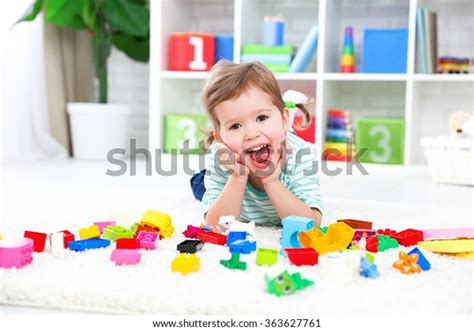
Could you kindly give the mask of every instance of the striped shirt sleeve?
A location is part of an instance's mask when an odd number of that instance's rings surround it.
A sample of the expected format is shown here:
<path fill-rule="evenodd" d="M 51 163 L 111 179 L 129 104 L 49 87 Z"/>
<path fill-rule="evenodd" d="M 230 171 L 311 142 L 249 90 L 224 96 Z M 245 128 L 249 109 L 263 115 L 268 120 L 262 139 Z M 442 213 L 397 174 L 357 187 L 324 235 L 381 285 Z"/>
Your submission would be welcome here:
<path fill-rule="evenodd" d="M 322 196 L 321 198 L 319 175 L 317 171 L 317 155 L 315 147 L 309 144 L 304 144 L 302 148 L 298 149 L 295 156 L 295 166 L 291 176 L 290 183 L 287 189 L 302 201 L 312 208 L 316 208 L 323 214 Z"/>

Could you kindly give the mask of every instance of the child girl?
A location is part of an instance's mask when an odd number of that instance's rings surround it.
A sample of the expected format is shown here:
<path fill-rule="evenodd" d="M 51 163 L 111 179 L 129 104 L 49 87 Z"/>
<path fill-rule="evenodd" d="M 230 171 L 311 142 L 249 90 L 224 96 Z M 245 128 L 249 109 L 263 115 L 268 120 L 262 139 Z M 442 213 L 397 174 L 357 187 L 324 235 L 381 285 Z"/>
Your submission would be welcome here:
<path fill-rule="evenodd" d="M 304 104 L 300 103 L 296 100 L 283 100 L 277 80 L 265 66 L 257 62 L 242 64 L 220 61 L 212 70 L 211 77 L 204 88 L 202 95 L 204 108 L 213 129 L 207 134 L 206 145 L 211 150 L 206 156 L 206 170 L 191 180 L 194 185 L 205 172 L 204 187 L 192 187 L 196 196 L 200 194 L 196 191 L 206 189 L 202 199 L 204 216 L 206 224 L 212 227 L 216 227 L 221 216 L 232 216 L 243 222 L 255 221 L 256 224 L 280 224 L 282 218 L 293 215 L 312 218 L 318 227 L 321 222 L 322 207 L 316 163 L 316 154 L 312 144 L 306 142 L 295 135 L 291 129 L 294 114 L 298 108 L 303 112 L 305 119 L 302 127 L 308 127 L 311 118 Z M 302 94 L 292 91 L 294 95 Z"/>

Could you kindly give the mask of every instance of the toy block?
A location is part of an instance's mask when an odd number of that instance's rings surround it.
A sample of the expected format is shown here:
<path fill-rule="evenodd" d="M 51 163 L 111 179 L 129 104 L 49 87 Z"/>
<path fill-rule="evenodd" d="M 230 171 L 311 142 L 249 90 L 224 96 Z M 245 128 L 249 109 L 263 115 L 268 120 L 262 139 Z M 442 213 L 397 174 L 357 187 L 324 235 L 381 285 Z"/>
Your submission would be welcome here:
<path fill-rule="evenodd" d="M 158 234 L 158 239 L 160 239 L 159 232 L 159 228 L 155 226 L 151 226 L 146 224 L 134 223 L 131 227 L 131 232 L 133 233 L 133 237 L 136 238 L 138 237 L 140 232 L 144 231 L 145 232 L 153 232 Z"/>
<path fill-rule="evenodd" d="M 220 60 L 224 59 L 233 62 L 234 39 L 233 35 L 229 35 L 219 34 L 215 36 L 215 58 L 214 60 L 216 64 L 219 60 Z"/>
<path fill-rule="evenodd" d="M 97 238 L 91 238 L 89 239 L 73 241 L 72 241 L 68 243 L 68 247 L 70 250 L 77 251 L 84 251 L 90 249 L 95 249 L 107 247 L 110 245 L 110 241 L 108 240 Z"/>
<path fill-rule="evenodd" d="M 380 274 L 377 269 L 377 266 L 367 258 L 365 257 L 361 257 L 360 268 L 360 275 L 367 278 L 377 278 Z"/>
<path fill-rule="evenodd" d="M 114 261 L 116 265 L 135 265 L 139 263 L 141 259 L 141 254 L 138 250 L 132 249 L 121 249 L 117 248 L 112 251 L 110 259 L 113 263 Z"/>
<path fill-rule="evenodd" d="M 393 238 L 397 233 L 397 231 L 386 228 L 387 229 L 381 229 L 377 230 L 377 233 L 382 235 L 389 236 Z"/>
<path fill-rule="evenodd" d="M 297 266 L 308 265 L 316 265 L 318 262 L 318 253 L 314 249 L 310 248 L 285 248 L 284 251 L 287 257 L 291 263 Z"/>
<path fill-rule="evenodd" d="M 379 241 L 377 236 L 373 237 L 372 237 L 368 239 L 367 240 L 366 247 L 365 249 L 370 252 L 377 253 L 378 251 L 378 241 Z"/>
<path fill-rule="evenodd" d="M 314 284 L 314 282 L 310 280 L 302 278 L 299 272 L 291 274 L 286 270 L 277 275 L 278 276 L 273 277 L 268 274 L 265 275 L 265 281 L 268 292 L 277 296 L 277 297 L 284 296 L 292 294 L 297 291 L 305 288 Z"/>
<path fill-rule="evenodd" d="M 404 274 L 416 273 L 421 272 L 421 268 L 418 264 L 418 258 L 419 258 L 418 254 L 412 253 L 414 254 L 408 255 L 403 251 L 399 251 L 399 260 L 393 263 L 393 267 L 399 270 Z"/>
<path fill-rule="evenodd" d="M 101 234 L 99 227 L 96 225 L 91 225 L 91 226 L 87 228 L 83 228 L 79 229 L 79 236 L 81 240 L 93 238 L 100 238 L 100 234 Z"/>
<path fill-rule="evenodd" d="M 137 239 L 131 238 L 121 238 L 116 241 L 116 249 L 131 249 L 131 250 L 140 248 L 139 247 L 139 244 Z"/>
<path fill-rule="evenodd" d="M 201 232 L 196 235 L 196 238 L 201 241 L 210 243 L 218 245 L 225 245 L 228 238 L 224 235 L 212 232 Z"/>
<path fill-rule="evenodd" d="M 253 238 L 255 238 L 255 222 L 250 222 L 246 223 L 238 221 L 239 220 L 235 220 L 230 223 L 228 228 L 230 233 L 231 232 L 247 232 L 247 235 Z"/>
<path fill-rule="evenodd" d="M 215 42 L 214 35 L 210 34 L 191 32 L 175 32 L 170 35 L 169 56 L 169 70 L 186 71 L 209 71 L 214 63 L 215 51 Z"/>
<path fill-rule="evenodd" d="M 274 249 L 262 248 L 257 249 L 256 264 L 260 266 L 264 265 L 271 266 L 277 262 L 278 258 L 278 251 Z"/>
<path fill-rule="evenodd" d="M 177 250 L 181 253 L 195 253 L 200 250 L 201 250 L 204 245 L 204 242 L 200 240 L 195 240 L 187 239 L 189 240 L 184 240 L 184 241 L 177 245 Z"/>
<path fill-rule="evenodd" d="M 398 248 L 399 246 L 399 244 L 396 239 L 389 237 L 390 236 L 377 235 L 378 239 L 377 251 L 382 252 L 388 249 L 394 248 Z"/>
<path fill-rule="evenodd" d="M 418 242 L 418 246 L 432 252 L 441 253 L 465 253 L 474 252 L 474 239 L 459 239 L 455 240 L 438 240 Z"/>
<path fill-rule="evenodd" d="M 365 253 L 365 258 L 367 258 L 371 263 L 375 263 L 374 262 L 375 259 L 373 255 L 368 252 Z"/>
<path fill-rule="evenodd" d="M 250 254 L 252 252 L 256 250 L 256 243 L 255 241 L 241 240 L 236 240 L 228 244 L 229 249 L 230 253 Z"/>
<path fill-rule="evenodd" d="M 24 237 L 32 239 L 34 242 L 34 251 L 37 252 L 43 252 L 45 246 L 47 235 L 46 233 L 35 232 L 31 231 L 25 231 L 24 233 Z"/>
<path fill-rule="evenodd" d="M 363 237 L 365 237 L 367 239 L 376 236 L 377 233 L 373 230 L 361 229 L 355 229 L 355 233 L 353 239 L 354 240 L 358 241 Z"/>
<path fill-rule="evenodd" d="M 199 271 L 200 267 L 200 261 L 196 254 L 190 254 L 180 253 L 173 261 L 171 267 L 172 272 L 179 272 L 184 275 L 189 274 L 187 273 L 195 272 Z"/>
<path fill-rule="evenodd" d="M 196 238 L 197 233 L 202 232 L 204 232 L 204 229 L 190 225 L 188 225 L 186 229 L 183 233 L 183 234 L 185 237 L 193 239 Z"/>
<path fill-rule="evenodd" d="M 424 240 L 429 239 L 446 239 L 469 238 L 474 238 L 474 228 L 454 228 L 452 229 L 430 229 L 422 230 Z"/>
<path fill-rule="evenodd" d="M 204 139 L 202 131 L 207 126 L 207 118 L 203 115 L 179 113 L 168 113 L 163 116 L 164 142 L 163 148 L 165 153 L 180 154 L 202 154 L 204 150 L 201 143 Z"/>
<path fill-rule="evenodd" d="M 309 127 L 305 129 L 302 130 L 298 129 L 298 124 L 302 122 L 303 120 L 303 116 L 297 114 L 294 118 L 293 124 L 293 128 L 296 135 L 306 141 L 314 144 L 315 142 L 316 126 L 316 118 L 315 116 L 311 116 L 311 122 Z"/>
<path fill-rule="evenodd" d="M 350 226 L 351 228 L 356 229 L 364 229 L 371 230 L 372 228 L 372 222 L 365 221 L 352 219 L 342 219 L 337 221 L 338 222 L 342 222 Z"/>
<path fill-rule="evenodd" d="M 34 248 L 34 240 L 30 238 L 18 238 L 16 239 L 8 239 L 0 241 L 0 268 L 14 268 L 12 267 L 20 268 L 31 263 L 33 259 L 32 255 Z"/>
<path fill-rule="evenodd" d="M 410 229 L 406 229 L 392 236 L 393 238 L 397 240 L 399 244 L 405 246 L 409 246 L 416 245 L 418 242 L 423 241 L 423 232 L 418 230 Z"/>
<path fill-rule="evenodd" d="M 54 233 L 51 233 L 49 237 L 51 250 L 51 254 L 56 257 L 63 257 L 64 255 L 65 250 L 64 243 L 64 233 L 62 232 L 58 232 Z"/>
<path fill-rule="evenodd" d="M 404 160 L 404 137 L 405 123 L 403 118 L 356 118 L 356 135 L 355 139 L 356 147 L 356 151 L 366 150 L 357 161 L 361 162 L 387 164 L 403 164 Z"/>
<path fill-rule="evenodd" d="M 124 227 L 120 226 L 107 226 L 103 231 L 102 238 L 107 240 L 114 241 L 114 242 L 121 238 L 131 238 L 133 237 L 132 232 L 128 229 Z"/>
<path fill-rule="evenodd" d="M 232 253 L 231 255 L 231 259 L 229 260 L 220 260 L 220 264 L 230 269 L 233 269 L 246 270 L 247 265 L 246 262 L 240 261 L 240 253 Z"/>
<path fill-rule="evenodd" d="M 247 236 L 247 232 L 245 231 L 232 231 L 227 234 L 227 243 L 228 245 L 233 242 L 237 240 L 246 240 Z"/>
<path fill-rule="evenodd" d="M 102 234 L 104 229 L 108 226 L 115 226 L 116 224 L 116 222 L 114 221 L 101 221 L 97 222 L 93 222 L 93 226 L 94 225 L 98 226 L 100 233 L 101 234 Z"/>
<path fill-rule="evenodd" d="M 150 226 L 154 226 L 159 228 L 159 232 L 162 238 L 167 238 L 171 237 L 172 233 L 174 232 L 174 228 L 172 225 L 172 220 L 170 216 L 166 214 L 156 211 L 152 210 L 148 210 L 142 217 L 140 224 L 146 224 Z"/>
<path fill-rule="evenodd" d="M 346 249 L 352 241 L 355 231 L 355 230 L 343 222 L 340 222 L 329 225 L 326 235 L 317 229 L 312 229 L 306 232 L 301 233 L 297 236 L 303 246 L 313 248 L 320 255 L 330 252 Z"/>
<path fill-rule="evenodd" d="M 156 232 L 154 232 L 140 231 L 136 239 L 137 239 L 139 248 L 148 249 L 148 250 L 152 250 L 156 249 L 158 244 L 159 238 L 159 234 Z"/>
<path fill-rule="evenodd" d="M 58 232 L 50 234 L 50 244 L 52 247 L 52 237 L 57 235 L 55 234 L 57 234 L 63 238 L 63 248 L 65 248 L 65 250 L 68 246 L 68 243 L 75 240 L 75 236 L 70 231 L 66 230 L 63 230 Z"/>
<path fill-rule="evenodd" d="M 314 227 L 314 220 L 305 217 L 293 216 L 288 216 L 283 219 L 282 222 L 283 227 L 281 237 L 281 244 L 282 248 L 298 248 L 302 246 L 298 240 L 298 233 L 308 231 Z"/>
<path fill-rule="evenodd" d="M 417 262 L 421 269 L 424 271 L 430 270 L 430 264 L 429 262 L 418 247 L 416 247 L 406 254 L 409 254 L 407 255 L 417 254 L 418 256 L 418 260 Z"/>

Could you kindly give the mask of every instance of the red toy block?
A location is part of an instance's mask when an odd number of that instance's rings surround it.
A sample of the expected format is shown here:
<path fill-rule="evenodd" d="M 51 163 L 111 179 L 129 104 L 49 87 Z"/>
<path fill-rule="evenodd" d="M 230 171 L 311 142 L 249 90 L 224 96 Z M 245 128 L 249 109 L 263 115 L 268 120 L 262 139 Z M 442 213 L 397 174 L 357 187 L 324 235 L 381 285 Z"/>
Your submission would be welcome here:
<path fill-rule="evenodd" d="M 394 230 L 392 230 L 387 228 L 383 230 L 381 229 L 377 230 L 377 233 L 382 235 L 389 236 L 393 238 L 394 238 L 394 236 L 398 233 Z"/>
<path fill-rule="evenodd" d="M 188 238 L 196 238 L 197 233 L 201 232 L 205 232 L 205 230 L 199 227 L 194 226 L 192 225 L 188 225 L 186 230 L 183 233 L 184 236 Z"/>
<path fill-rule="evenodd" d="M 366 250 L 370 252 L 377 253 L 378 251 L 378 237 L 376 236 L 374 237 L 368 238 L 366 242 Z"/>
<path fill-rule="evenodd" d="M 61 230 L 63 231 L 58 231 L 58 233 L 63 233 L 64 247 L 65 249 L 68 248 L 68 243 L 71 241 L 75 241 L 75 237 L 74 234 L 73 234 L 67 230 Z M 51 235 L 49 239 L 49 241 L 51 246 Z"/>
<path fill-rule="evenodd" d="M 350 112 L 346 110 L 336 109 L 330 109 L 327 114 L 329 118 L 330 117 L 345 118 L 350 118 L 351 116 Z"/>
<path fill-rule="evenodd" d="M 316 265 L 318 262 L 318 253 L 314 249 L 310 248 L 285 248 L 284 251 L 286 255 L 291 263 L 297 266 L 308 265 Z"/>
<path fill-rule="evenodd" d="M 139 248 L 139 244 L 137 240 L 138 239 L 131 238 L 121 238 L 116 241 L 116 249 L 137 249 Z"/>
<path fill-rule="evenodd" d="M 43 252 L 45 246 L 47 235 L 46 233 L 35 232 L 31 231 L 25 231 L 24 233 L 24 237 L 32 239 L 34 242 L 34 251 L 37 252 Z"/>
<path fill-rule="evenodd" d="M 409 246 L 416 245 L 419 241 L 423 241 L 423 232 L 419 230 L 411 229 L 406 229 L 392 236 L 393 238 L 397 240 L 399 244 L 405 246 Z"/>
<path fill-rule="evenodd" d="M 201 233 L 197 233 L 196 238 L 202 241 L 218 245 L 225 245 L 227 241 L 227 236 L 213 232 L 199 232 Z"/>
<path fill-rule="evenodd" d="M 358 220 L 352 219 L 342 219 L 337 221 L 338 222 L 343 222 L 345 223 L 354 229 L 372 229 L 372 222 Z"/>
<path fill-rule="evenodd" d="M 297 130 L 296 128 L 297 124 L 302 122 L 303 118 L 303 116 L 299 115 L 294 117 L 293 129 L 295 130 L 295 134 L 299 137 L 306 141 L 314 144 L 315 142 L 315 133 L 316 121 L 315 116 L 311 116 L 311 122 L 310 126 L 306 129 L 302 130 Z"/>
<path fill-rule="evenodd" d="M 169 54 L 169 70 L 180 71 L 209 71 L 214 63 L 215 41 L 214 35 L 210 34 L 189 32 L 182 32 L 178 33 L 172 33 L 170 37 Z"/>

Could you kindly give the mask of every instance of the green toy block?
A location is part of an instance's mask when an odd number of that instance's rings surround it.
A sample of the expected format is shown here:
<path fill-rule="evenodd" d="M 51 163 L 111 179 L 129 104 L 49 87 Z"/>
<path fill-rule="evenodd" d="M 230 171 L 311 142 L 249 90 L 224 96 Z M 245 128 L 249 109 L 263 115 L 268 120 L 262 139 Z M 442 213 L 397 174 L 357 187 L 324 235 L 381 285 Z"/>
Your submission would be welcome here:
<path fill-rule="evenodd" d="M 260 266 L 264 265 L 271 266 L 277 262 L 278 258 L 278 251 L 273 249 L 263 248 L 259 248 L 257 251 L 256 264 Z"/>
<path fill-rule="evenodd" d="M 371 263 L 374 263 L 375 258 L 374 257 L 371 253 L 367 252 L 366 251 L 365 256 Z"/>
<path fill-rule="evenodd" d="M 343 48 L 342 54 L 347 55 L 353 55 L 354 53 L 353 47 L 351 46 L 345 45 Z"/>
<path fill-rule="evenodd" d="M 358 158 L 359 163 L 360 162 L 387 164 L 403 164 L 404 160 L 404 128 L 405 124 L 403 119 L 387 118 L 358 118 L 356 121 L 356 150 L 358 154 L 361 149 L 367 149 L 363 155 Z"/>
<path fill-rule="evenodd" d="M 220 260 L 220 264 L 230 269 L 235 269 L 246 270 L 247 265 L 246 262 L 240 261 L 240 253 L 232 253 L 231 255 L 231 259 L 229 260 Z"/>
<path fill-rule="evenodd" d="M 102 238 L 105 239 L 112 241 L 115 241 L 122 238 L 133 238 L 133 235 L 130 229 L 120 226 L 107 226 L 103 231 Z"/>
<path fill-rule="evenodd" d="M 271 279 L 268 275 L 265 275 L 265 280 L 268 292 L 275 295 L 279 297 L 283 295 L 288 295 L 294 293 L 295 291 L 303 289 L 314 284 L 314 282 L 310 280 L 302 278 L 299 272 L 293 274 L 289 274 L 288 271 L 284 271 L 277 276 Z"/>
<path fill-rule="evenodd" d="M 169 113 L 164 115 L 163 128 L 163 137 L 164 143 L 163 148 L 165 153 L 192 154 L 199 154 L 203 153 L 201 142 L 205 139 L 201 130 L 205 128 L 207 124 L 207 118 L 203 115 L 183 114 Z"/>
<path fill-rule="evenodd" d="M 290 54 L 290 56 L 293 52 L 293 46 L 288 45 L 276 46 L 267 46 L 261 45 L 250 44 L 242 46 L 242 54 Z"/>
<path fill-rule="evenodd" d="M 377 236 L 378 240 L 378 244 L 377 248 L 379 252 L 380 252 L 384 251 L 388 249 L 395 248 L 399 247 L 397 240 L 388 236 L 378 234 Z"/>
<path fill-rule="evenodd" d="M 318 227 L 316 228 L 325 234 L 327 233 L 328 229 L 328 227 Z"/>

